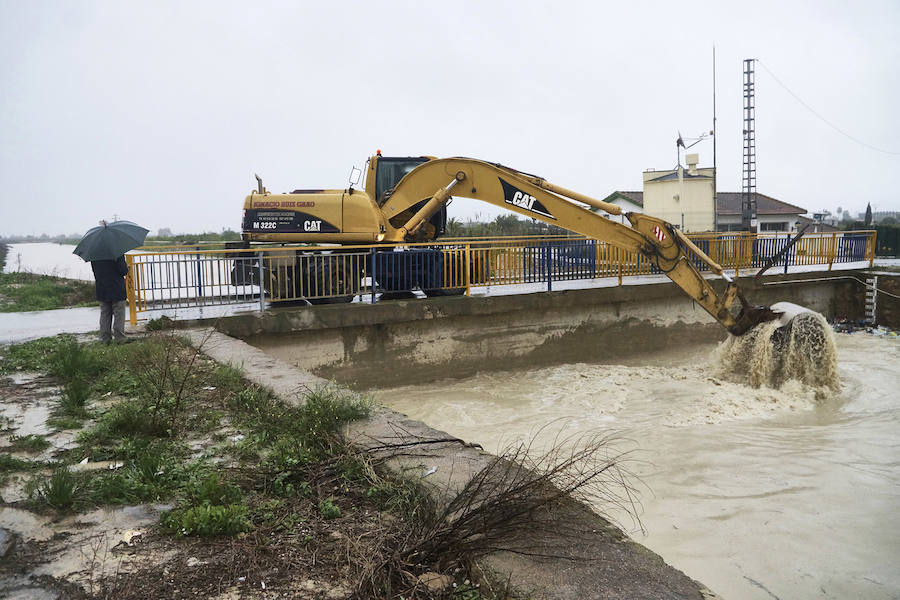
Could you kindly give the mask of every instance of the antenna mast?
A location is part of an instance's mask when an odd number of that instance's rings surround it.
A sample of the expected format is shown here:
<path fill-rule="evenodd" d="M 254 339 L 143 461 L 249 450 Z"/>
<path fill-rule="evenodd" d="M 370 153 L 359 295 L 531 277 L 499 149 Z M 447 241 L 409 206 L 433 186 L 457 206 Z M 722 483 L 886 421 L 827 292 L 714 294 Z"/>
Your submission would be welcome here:
<path fill-rule="evenodd" d="M 745 231 L 756 231 L 757 225 L 756 178 L 756 147 L 755 124 L 755 74 L 754 69 L 755 59 L 744 59 L 743 83 L 743 166 L 741 204 L 742 208 L 742 217 L 741 228 Z"/>
<path fill-rule="evenodd" d="M 716 120 L 716 65 L 715 48 L 714 44 L 712 49 L 713 67 L 713 126 L 712 130 L 713 144 L 713 208 L 714 230 L 718 232 L 717 191 L 717 173 L 716 150 L 717 125 Z"/>

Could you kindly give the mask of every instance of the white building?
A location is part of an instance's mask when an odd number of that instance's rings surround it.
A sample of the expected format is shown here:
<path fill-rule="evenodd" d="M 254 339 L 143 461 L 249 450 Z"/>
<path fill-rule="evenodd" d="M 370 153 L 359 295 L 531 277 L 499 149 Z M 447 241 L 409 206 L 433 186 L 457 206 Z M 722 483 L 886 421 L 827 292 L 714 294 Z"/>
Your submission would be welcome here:
<path fill-rule="evenodd" d="M 701 168 L 697 166 L 699 158 L 697 154 L 688 154 L 685 158 L 688 167 L 665 171 L 646 170 L 643 174 L 643 192 L 615 191 L 603 200 L 620 206 L 624 212 L 638 212 L 661 218 L 686 232 L 721 231 L 740 231 L 742 217 L 740 192 L 717 192 L 713 202 L 714 168 Z M 787 232 L 796 230 L 801 216 L 807 212 L 804 208 L 786 203 L 764 194 L 756 193 L 757 211 L 757 231 L 764 232 L 782 231 Z M 628 220 L 623 216 L 613 218 L 624 223 Z M 610 216 L 601 211 L 604 216 Z"/>

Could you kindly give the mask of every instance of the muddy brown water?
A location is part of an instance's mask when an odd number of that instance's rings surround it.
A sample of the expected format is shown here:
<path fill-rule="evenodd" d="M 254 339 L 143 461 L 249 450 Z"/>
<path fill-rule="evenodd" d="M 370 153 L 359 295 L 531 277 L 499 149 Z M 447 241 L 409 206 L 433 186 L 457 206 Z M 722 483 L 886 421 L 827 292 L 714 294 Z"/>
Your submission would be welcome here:
<path fill-rule="evenodd" d="M 536 444 L 543 445 L 556 433 L 568 436 L 597 431 L 616 432 L 625 438 L 623 449 L 633 449 L 631 468 L 642 480 L 642 530 L 623 513 L 613 514 L 635 539 L 661 555 L 665 560 L 728 599 L 900 598 L 900 461 L 900 343 L 863 334 L 836 336 L 840 391 L 789 381 L 779 389 L 746 386 L 720 371 L 722 348 L 708 345 L 619 364 L 573 364 L 508 372 L 485 372 L 473 377 L 374 391 L 376 399 L 390 407 L 492 451 L 542 431 Z"/>

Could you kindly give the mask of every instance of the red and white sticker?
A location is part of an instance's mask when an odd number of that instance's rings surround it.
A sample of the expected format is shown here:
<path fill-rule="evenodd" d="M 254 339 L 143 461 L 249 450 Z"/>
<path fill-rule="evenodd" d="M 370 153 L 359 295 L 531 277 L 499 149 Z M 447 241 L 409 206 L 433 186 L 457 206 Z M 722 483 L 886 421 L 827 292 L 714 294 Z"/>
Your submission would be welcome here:
<path fill-rule="evenodd" d="M 666 235 L 663 229 L 658 226 L 654 226 L 653 232 L 655 236 L 660 242 L 664 241 Z"/>

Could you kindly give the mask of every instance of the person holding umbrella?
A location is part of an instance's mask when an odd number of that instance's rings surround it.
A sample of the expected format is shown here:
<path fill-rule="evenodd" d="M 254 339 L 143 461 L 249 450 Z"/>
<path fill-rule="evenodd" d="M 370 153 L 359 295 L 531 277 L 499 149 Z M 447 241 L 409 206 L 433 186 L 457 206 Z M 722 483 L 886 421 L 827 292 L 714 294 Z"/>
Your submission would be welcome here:
<path fill-rule="evenodd" d="M 149 230 L 127 221 L 117 221 L 110 223 L 101 220 L 100 226 L 93 228 L 86 233 L 73 252 L 91 265 L 95 280 L 96 297 L 100 305 L 100 325 L 99 340 L 107 344 L 114 339 L 118 343 L 126 343 L 124 331 L 126 295 L 125 278 L 129 271 L 123 254 L 142 245 Z"/>

